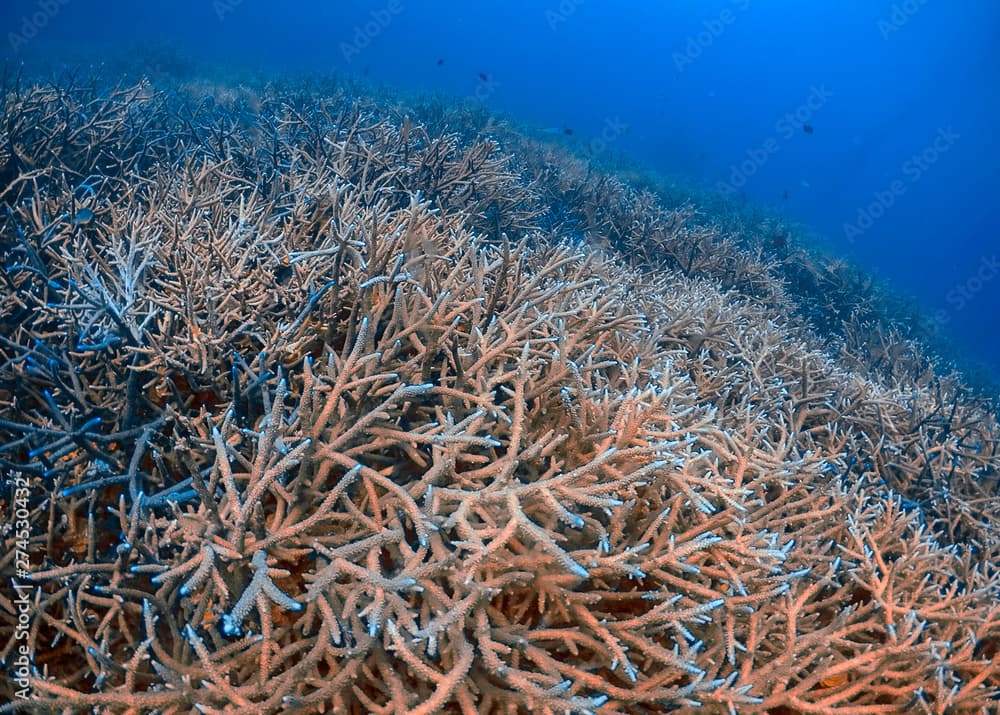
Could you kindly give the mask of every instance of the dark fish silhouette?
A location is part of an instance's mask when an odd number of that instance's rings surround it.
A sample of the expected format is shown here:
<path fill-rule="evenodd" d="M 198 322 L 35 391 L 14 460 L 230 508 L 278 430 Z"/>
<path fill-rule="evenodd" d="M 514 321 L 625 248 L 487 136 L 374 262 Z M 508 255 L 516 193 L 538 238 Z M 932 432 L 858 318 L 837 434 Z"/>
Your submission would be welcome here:
<path fill-rule="evenodd" d="M 437 66 L 442 66 L 445 62 L 446 61 L 442 58 L 441 58 L 437 60 Z"/>
<path fill-rule="evenodd" d="M 563 129 L 563 133 L 566 135 L 571 135 L 573 134 L 573 130 L 574 129 L 566 127 L 568 128 Z"/>
<path fill-rule="evenodd" d="M 488 82 L 490 78 L 488 74 L 484 72 L 480 72 L 477 77 L 483 82 Z"/>
<path fill-rule="evenodd" d="M 812 125 L 810 124 L 804 124 L 802 128 L 803 128 L 803 131 L 807 134 L 812 134 L 814 133 L 814 129 Z"/>

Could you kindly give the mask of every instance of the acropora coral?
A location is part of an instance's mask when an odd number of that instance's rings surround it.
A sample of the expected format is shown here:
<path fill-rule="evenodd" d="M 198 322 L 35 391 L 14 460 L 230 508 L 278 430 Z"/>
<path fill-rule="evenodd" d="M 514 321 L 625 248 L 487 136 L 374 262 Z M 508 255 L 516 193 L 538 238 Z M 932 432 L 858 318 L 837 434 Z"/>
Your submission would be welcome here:
<path fill-rule="evenodd" d="M 764 250 L 755 229 L 728 233 L 693 204 L 676 204 L 463 107 L 372 99 L 337 83 L 99 85 L 66 77 L 45 83 L 9 77 L 1 97 L 0 180 L 0 466 L 3 470 L 0 641 L 5 667 L 0 712 L 656 713 L 838 714 L 995 712 L 1000 685 L 998 426 L 994 411 L 944 368 L 856 304 L 828 306 L 837 276 L 782 242 L 780 256 Z M 832 339 L 817 316 L 841 327 Z"/>

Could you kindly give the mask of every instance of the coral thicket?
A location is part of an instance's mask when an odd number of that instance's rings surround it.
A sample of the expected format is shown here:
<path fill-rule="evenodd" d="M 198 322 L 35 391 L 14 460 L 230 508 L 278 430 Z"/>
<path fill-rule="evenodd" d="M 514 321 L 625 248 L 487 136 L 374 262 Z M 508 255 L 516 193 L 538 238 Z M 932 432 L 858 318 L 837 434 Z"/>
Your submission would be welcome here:
<path fill-rule="evenodd" d="M 469 110 L 424 100 L 404 107 L 326 81 L 240 86 L 163 81 L 108 88 L 64 78 L 54 82 L 7 81 L 0 130 L 0 457 L 5 525 L 29 513 L 30 535 L 7 527 L 0 562 L 0 653 L 10 672 L 0 688 L 1 711 L 434 713 L 441 712 L 971 713 L 989 711 L 999 690 L 998 427 L 992 408 L 928 355 L 849 303 L 826 306 L 812 287 L 835 284 L 838 272 L 781 243 L 779 256 L 753 231 L 731 232 L 691 204 L 677 204 Z M 19 647 L 30 651 L 26 697 L 16 678 Z"/>

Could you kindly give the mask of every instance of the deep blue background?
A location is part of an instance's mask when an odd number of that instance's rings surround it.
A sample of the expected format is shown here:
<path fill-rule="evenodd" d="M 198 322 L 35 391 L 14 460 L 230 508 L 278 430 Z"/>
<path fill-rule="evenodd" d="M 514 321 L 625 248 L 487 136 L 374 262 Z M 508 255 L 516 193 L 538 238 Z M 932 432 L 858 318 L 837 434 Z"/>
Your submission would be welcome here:
<path fill-rule="evenodd" d="M 790 217 L 809 225 L 832 250 L 850 257 L 920 302 L 970 354 L 1000 374 L 1000 263 L 997 130 L 1000 105 L 1000 4 L 995 0 L 585 0 L 396 0 L 350 1 L 178 0 L 170 3 L 88 2 L 81 0 L 13 0 L 0 11 L 3 57 L 18 59 L 168 40 L 198 58 L 258 69 L 347 70 L 398 87 L 474 98 L 541 128 L 572 128 L 574 140 L 599 152 L 623 152 L 654 169 L 712 187 L 724 182 L 749 201 L 781 207 Z"/>

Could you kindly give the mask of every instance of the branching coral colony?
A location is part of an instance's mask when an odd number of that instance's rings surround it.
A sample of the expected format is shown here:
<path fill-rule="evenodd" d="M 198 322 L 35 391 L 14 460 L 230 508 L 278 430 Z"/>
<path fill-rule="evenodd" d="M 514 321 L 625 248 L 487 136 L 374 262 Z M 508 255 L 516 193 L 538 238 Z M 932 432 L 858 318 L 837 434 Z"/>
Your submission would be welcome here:
<path fill-rule="evenodd" d="M 416 120 L 331 87 L 273 86 L 262 90 L 139 86 L 103 92 L 64 81 L 37 86 L 9 83 L 3 92 L 0 351 L 0 458 L 5 478 L 0 628 L 6 667 L 0 712 L 462 712 L 951 713 L 995 711 L 999 673 L 997 423 L 953 378 L 895 373 L 895 382 L 850 371 L 787 312 L 793 302 L 762 261 L 693 219 L 551 151 L 507 160 L 493 139 L 429 134 Z M 579 232 L 603 250 L 566 240 Z"/>

